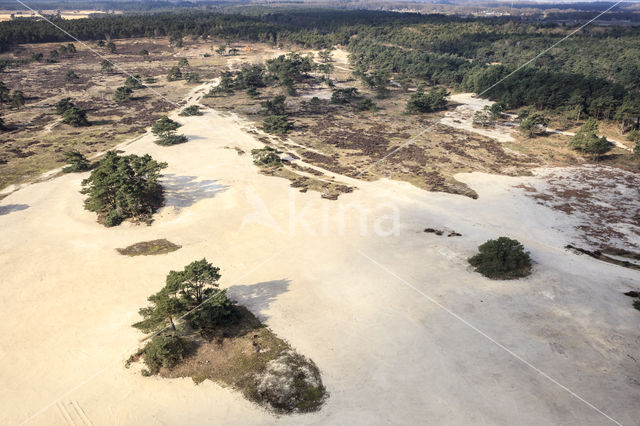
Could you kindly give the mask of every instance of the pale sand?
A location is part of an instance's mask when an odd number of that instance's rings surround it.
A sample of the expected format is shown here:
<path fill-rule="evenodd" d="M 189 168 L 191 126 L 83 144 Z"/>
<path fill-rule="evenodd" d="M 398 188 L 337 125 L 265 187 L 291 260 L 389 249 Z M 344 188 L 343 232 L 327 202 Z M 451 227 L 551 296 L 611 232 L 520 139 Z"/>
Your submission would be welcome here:
<path fill-rule="evenodd" d="M 576 237 L 558 232 L 572 227 L 571 218 L 536 203 L 511 186 L 537 178 L 512 178 L 475 173 L 456 177 L 477 190 L 480 199 L 424 191 L 398 181 L 356 182 L 358 190 L 335 201 L 321 200 L 317 192 L 300 193 L 290 189 L 287 180 L 260 175 L 249 157 L 224 146 L 237 146 L 246 151 L 263 145 L 239 128 L 250 127 L 234 116 L 210 112 L 201 117 L 179 118 L 190 142 L 174 147 L 157 147 L 149 134 L 122 148 L 167 162 L 168 206 L 158 213 L 152 227 L 124 224 L 110 230 L 96 223 L 94 214 L 83 210 L 79 184 L 86 174 L 71 174 L 21 188 L 0 203 L 2 289 L 0 335 L 0 424 L 16 424 L 36 414 L 32 424 L 142 425 L 147 424 L 607 424 L 607 419 L 429 301 L 420 291 L 452 310 L 622 423 L 636 424 L 640 394 L 638 312 L 621 292 L 640 287 L 639 273 L 566 252 L 562 247 Z M 138 366 L 125 370 L 124 361 L 136 348 L 141 335 L 131 326 L 148 295 L 162 287 L 166 273 L 202 256 L 222 268 L 223 284 L 233 297 L 256 313 L 279 335 L 318 364 L 330 396 L 325 407 L 315 414 L 275 417 L 245 400 L 242 396 L 208 381 L 196 386 L 191 381 L 141 377 Z M 492 282 L 471 271 L 466 262 L 479 243 L 499 235 L 515 236 L 531 251 L 535 263 L 533 276 L 514 282 Z M 370 222 L 367 235 L 361 235 L 356 209 L 348 210 L 344 235 L 339 234 L 340 205 L 358 204 L 373 214 L 389 213 L 389 203 L 398 209 L 400 221 L 398 236 L 375 236 Z M 114 248 L 164 237 L 184 248 L 167 255 L 129 258 L 118 254 Z M 455 239 L 422 233 L 427 226 L 452 228 L 464 235 Z M 289 214 L 304 208 L 309 230 L 300 222 L 290 230 Z M 414 289 L 371 262 L 365 254 L 408 282 Z M 326 234 L 323 230 L 323 217 L 328 217 Z"/>
<path fill-rule="evenodd" d="M 464 130 L 492 138 L 500 142 L 514 142 L 515 140 L 511 134 L 514 128 L 501 125 L 497 125 L 491 129 L 491 127 L 485 128 L 473 126 L 473 118 L 475 113 L 482 110 L 486 106 L 490 106 L 495 102 L 485 99 L 475 97 L 475 93 L 460 93 L 449 96 L 448 101 L 460 104 L 455 109 L 445 112 L 444 116 L 440 121 L 440 123 L 457 129 Z"/>

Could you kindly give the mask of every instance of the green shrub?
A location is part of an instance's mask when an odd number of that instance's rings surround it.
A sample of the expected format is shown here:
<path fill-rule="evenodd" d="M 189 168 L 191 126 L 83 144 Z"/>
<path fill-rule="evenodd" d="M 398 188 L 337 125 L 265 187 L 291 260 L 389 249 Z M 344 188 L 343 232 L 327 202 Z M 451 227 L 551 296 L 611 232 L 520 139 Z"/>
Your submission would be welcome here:
<path fill-rule="evenodd" d="M 444 88 L 440 89 L 432 88 L 429 93 L 417 92 L 411 95 L 406 107 L 406 111 L 411 114 L 420 113 L 426 113 L 435 111 L 446 108 L 447 102 L 446 98 L 450 93 Z"/>
<path fill-rule="evenodd" d="M 124 86 L 128 88 L 133 90 L 142 88 L 143 86 L 141 82 L 141 80 L 142 80 L 140 75 L 136 75 L 132 76 L 128 76 L 125 81 Z"/>
<path fill-rule="evenodd" d="M 204 114 L 200 111 L 200 110 L 198 105 L 194 105 L 187 107 L 182 110 L 179 115 L 182 116 L 200 116 Z"/>
<path fill-rule="evenodd" d="M 175 145 L 187 142 L 188 138 L 184 135 L 180 134 L 181 135 L 173 134 L 169 134 L 164 136 L 163 136 L 156 140 L 155 143 L 162 146 L 168 146 Z"/>
<path fill-rule="evenodd" d="M 590 155 L 595 158 L 611 150 L 612 148 L 611 144 L 607 141 L 606 137 L 598 137 L 598 124 L 596 120 L 592 118 L 589 118 L 574 135 L 570 142 L 570 147 L 575 150 Z"/>
<path fill-rule="evenodd" d="M 255 164 L 259 166 L 274 167 L 278 167 L 282 165 L 281 159 L 278 155 L 278 151 L 270 147 L 266 147 L 261 149 L 253 149 L 251 152 Z"/>
<path fill-rule="evenodd" d="M 171 334 L 163 334 L 155 336 L 143 349 L 144 361 L 152 374 L 157 374 L 161 367 L 168 368 L 173 368 L 183 360 L 185 353 L 185 346 L 183 340 L 178 336 Z"/>
<path fill-rule="evenodd" d="M 133 155 L 121 156 L 110 150 L 92 172 L 89 177 L 82 182 L 82 194 L 89 195 L 84 204 L 87 210 L 98 213 L 107 227 L 116 225 L 126 218 L 136 218 L 147 219 L 163 202 L 162 188 L 157 182 L 160 176 L 160 170 L 166 167 L 166 163 L 158 163 L 148 155 L 141 156 Z"/>
<path fill-rule="evenodd" d="M 120 86 L 122 87 L 118 87 L 114 93 L 114 100 L 118 103 L 123 103 L 131 101 L 131 95 L 133 91 L 130 87 L 124 86 Z"/>
<path fill-rule="evenodd" d="M 182 79 L 182 71 L 181 71 L 179 66 L 173 66 L 169 71 L 167 77 L 167 81 L 174 81 Z"/>
<path fill-rule="evenodd" d="M 361 100 L 356 104 L 356 110 L 359 111 L 367 111 L 374 112 L 378 110 L 377 106 L 372 100 L 368 98 L 365 98 Z"/>
<path fill-rule="evenodd" d="M 469 259 L 469 263 L 475 267 L 476 271 L 489 278 L 496 279 L 515 279 L 524 277 L 530 274 L 531 266 L 531 261 L 529 253 L 525 251 L 521 243 L 515 240 L 505 237 L 501 237 L 495 240 L 490 240 L 479 246 L 479 253 Z"/>
<path fill-rule="evenodd" d="M 56 103 L 56 114 L 62 115 L 68 109 L 75 106 L 71 101 L 70 97 L 65 97 Z"/>
<path fill-rule="evenodd" d="M 89 170 L 91 166 L 90 162 L 84 155 L 77 151 L 70 151 L 65 153 L 65 161 L 70 165 L 63 168 L 62 171 L 65 173 L 76 172 L 80 172 Z"/>
<path fill-rule="evenodd" d="M 270 115 L 263 120 L 263 127 L 264 131 L 268 133 L 281 134 L 285 134 L 293 128 L 293 123 L 289 120 L 287 115 Z"/>
<path fill-rule="evenodd" d="M 228 298 L 226 294 L 226 290 L 222 290 L 205 302 L 202 306 L 187 317 L 190 325 L 194 330 L 201 330 L 214 329 L 218 327 L 227 325 L 236 319 L 238 314 L 233 301 Z"/>
<path fill-rule="evenodd" d="M 71 106 L 71 107 L 65 110 L 63 114 L 62 122 L 66 123 L 74 127 L 78 127 L 89 126 L 90 124 L 87 118 L 85 111 L 75 106 Z"/>

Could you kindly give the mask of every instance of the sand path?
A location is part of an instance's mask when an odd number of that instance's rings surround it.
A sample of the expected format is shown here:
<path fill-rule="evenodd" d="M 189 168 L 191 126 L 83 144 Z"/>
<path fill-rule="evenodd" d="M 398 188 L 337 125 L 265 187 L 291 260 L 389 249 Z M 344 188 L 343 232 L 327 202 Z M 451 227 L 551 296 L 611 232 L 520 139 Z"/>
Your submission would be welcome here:
<path fill-rule="evenodd" d="M 621 291 L 640 287 L 638 273 L 570 253 L 561 248 L 575 237 L 556 230 L 570 228 L 571 218 L 535 203 L 512 185 L 538 179 L 501 177 L 477 173 L 456 176 L 479 192 L 479 199 L 423 191 L 408 184 L 394 181 L 358 182 L 358 190 L 335 201 L 322 200 L 316 192 L 301 193 L 289 188 L 288 180 L 260 175 L 248 156 L 224 147 L 236 145 L 246 151 L 263 145 L 241 128 L 250 126 L 237 117 L 209 110 L 201 117 L 177 117 L 190 142 L 172 147 L 156 146 L 149 134 L 121 147 L 128 153 L 147 154 L 170 165 L 163 180 L 167 188 L 167 206 L 158 213 L 152 227 L 126 224 L 109 230 L 96 223 L 94 214 L 83 210 L 79 184 L 86 174 L 72 174 L 25 186 L 0 202 L 0 273 L 2 277 L 0 367 L 0 423 L 125 425 L 158 424 L 607 424 L 606 418 L 433 303 L 440 303 L 623 424 L 635 424 L 640 393 L 638 313 Z M 124 361 L 137 346 L 140 334 L 130 326 L 148 295 L 162 286 L 166 273 L 202 256 L 222 268 L 223 284 L 232 296 L 261 317 L 278 334 L 318 364 L 331 397 L 320 412 L 302 416 L 275 417 L 216 384 L 142 377 L 136 368 L 124 369 Z M 465 261 L 479 244 L 500 234 L 517 238 L 527 246 L 536 262 L 533 276 L 516 282 L 491 282 L 472 272 Z M 131 258 L 119 255 L 114 248 L 163 237 L 184 247 L 168 255 Z M 438 237 L 421 231 L 428 226 L 453 229 L 464 235 L 456 238 Z M 395 216 L 397 227 L 389 234 Z"/>

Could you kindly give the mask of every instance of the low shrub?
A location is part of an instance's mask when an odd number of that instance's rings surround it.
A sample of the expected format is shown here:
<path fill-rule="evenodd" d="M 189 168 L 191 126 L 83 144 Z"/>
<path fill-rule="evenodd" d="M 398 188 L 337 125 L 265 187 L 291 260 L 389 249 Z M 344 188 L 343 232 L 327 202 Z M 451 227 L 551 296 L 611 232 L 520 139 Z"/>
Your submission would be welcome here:
<path fill-rule="evenodd" d="M 178 336 L 171 334 L 161 334 L 152 338 L 151 342 L 148 343 L 143 350 L 144 357 L 144 361 L 148 368 L 151 374 L 157 374 L 162 367 L 167 368 L 171 368 L 177 365 L 183 360 L 185 353 L 185 346 L 183 340 Z"/>
<path fill-rule="evenodd" d="M 476 271 L 489 278 L 496 279 L 516 279 L 529 275 L 531 270 L 531 261 L 529 253 L 525 251 L 521 243 L 515 240 L 505 237 L 501 237 L 495 240 L 490 240 L 479 246 L 479 253 L 468 259 L 469 263 L 475 267 Z"/>

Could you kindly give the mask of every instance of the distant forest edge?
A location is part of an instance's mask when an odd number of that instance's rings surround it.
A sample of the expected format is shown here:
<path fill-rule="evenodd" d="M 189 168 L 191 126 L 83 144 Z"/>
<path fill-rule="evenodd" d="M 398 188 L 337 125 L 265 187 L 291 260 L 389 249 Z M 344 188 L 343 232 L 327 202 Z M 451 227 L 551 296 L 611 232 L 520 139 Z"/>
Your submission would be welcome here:
<path fill-rule="evenodd" d="M 108 36 L 112 38 L 175 36 L 213 37 L 231 42 L 241 41 L 270 43 L 276 45 L 289 43 L 308 48 L 325 48 L 342 44 L 351 54 L 352 63 L 359 73 L 391 72 L 398 79 L 412 79 L 479 93 L 490 87 L 525 62 L 560 40 L 577 27 L 558 24 L 522 22 L 505 18 L 464 18 L 451 16 L 357 10 L 349 11 L 304 9 L 300 10 L 267 10 L 258 14 L 230 14 L 201 11 L 182 11 L 148 14 L 119 15 L 73 20 L 55 20 L 56 24 L 82 40 L 100 40 Z M 529 66 L 487 92 L 486 96 L 503 103 L 509 108 L 527 106 L 570 113 L 579 117 L 587 115 L 600 119 L 615 119 L 637 128 L 640 117 L 640 27 L 601 27 L 594 25 L 584 29 L 535 61 Z M 68 37 L 48 23 L 40 20 L 19 19 L 0 23 L 0 50 L 6 52 L 18 43 L 69 42 Z"/>

